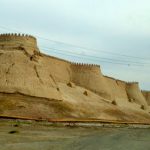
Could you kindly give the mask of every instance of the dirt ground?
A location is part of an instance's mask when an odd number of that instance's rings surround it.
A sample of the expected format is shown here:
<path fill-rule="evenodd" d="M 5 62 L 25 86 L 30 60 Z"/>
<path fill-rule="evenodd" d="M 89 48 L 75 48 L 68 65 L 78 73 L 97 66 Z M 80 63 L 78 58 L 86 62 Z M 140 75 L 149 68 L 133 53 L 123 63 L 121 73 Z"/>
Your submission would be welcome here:
<path fill-rule="evenodd" d="M 126 150 L 142 150 L 140 149 L 149 150 L 150 148 L 150 129 L 146 129 L 112 128 L 102 128 L 104 127 L 96 128 L 92 128 L 70 127 L 66 127 L 44 126 L 33 124 L 27 123 L 23 125 L 19 123 L 8 123 L 0 122 L 0 150 L 71 150 Z"/>

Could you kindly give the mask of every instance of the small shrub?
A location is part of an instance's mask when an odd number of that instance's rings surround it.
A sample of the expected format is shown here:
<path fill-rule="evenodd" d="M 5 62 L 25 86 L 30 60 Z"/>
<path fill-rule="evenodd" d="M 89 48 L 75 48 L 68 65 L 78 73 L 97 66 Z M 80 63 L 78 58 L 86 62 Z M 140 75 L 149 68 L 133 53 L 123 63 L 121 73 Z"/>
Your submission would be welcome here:
<path fill-rule="evenodd" d="M 116 101 L 114 99 L 112 102 L 113 105 L 117 105 Z"/>
<path fill-rule="evenodd" d="M 84 91 L 83 94 L 87 96 L 88 96 L 88 92 L 86 91 Z"/>
<path fill-rule="evenodd" d="M 17 124 L 12 125 L 15 127 L 19 127 L 19 125 Z"/>
<path fill-rule="evenodd" d="M 141 105 L 141 109 L 144 110 L 145 110 L 145 106 L 143 105 Z"/>
<path fill-rule="evenodd" d="M 19 131 L 13 130 L 8 132 L 10 133 L 8 134 L 12 134 L 19 133 Z"/>
<path fill-rule="evenodd" d="M 134 102 L 136 100 L 133 98 L 129 98 L 128 101 L 130 102 Z"/>
<path fill-rule="evenodd" d="M 132 99 L 129 98 L 128 101 L 131 102 L 132 102 Z"/>
<path fill-rule="evenodd" d="M 69 81 L 69 83 L 67 83 L 67 86 L 72 87 L 72 85 Z"/>

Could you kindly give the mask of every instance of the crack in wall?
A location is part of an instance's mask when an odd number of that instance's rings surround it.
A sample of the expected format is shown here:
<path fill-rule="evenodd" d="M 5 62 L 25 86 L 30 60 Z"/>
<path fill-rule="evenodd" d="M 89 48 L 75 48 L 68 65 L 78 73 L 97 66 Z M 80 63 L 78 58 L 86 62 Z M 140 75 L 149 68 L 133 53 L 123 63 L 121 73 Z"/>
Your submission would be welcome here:
<path fill-rule="evenodd" d="M 8 68 L 6 72 L 6 74 L 9 74 L 11 69 L 15 64 L 16 63 L 12 63 Z"/>
<path fill-rule="evenodd" d="M 37 67 L 38 66 L 34 65 L 34 70 L 36 74 L 37 77 L 42 84 L 43 84 L 43 83 L 42 79 L 41 79 L 37 69 Z"/>
<path fill-rule="evenodd" d="M 68 67 L 67 70 L 67 71 L 69 75 L 70 80 L 69 78 L 70 81 L 69 82 L 73 81 L 72 80 L 72 75 L 70 70 L 69 69 Z"/>
<path fill-rule="evenodd" d="M 55 84 L 57 85 L 56 81 L 55 80 L 51 74 L 50 75 L 50 76 Z"/>
<path fill-rule="evenodd" d="M 10 71 L 15 64 L 16 63 L 12 63 L 8 68 L 6 72 L 6 81 L 5 81 L 7 85 L 9 81 L 8 80 L 7 76 L 10 72 Z"/>
<path fill-rule="evenodd" d="M 57 91 L 60 91 L 59 87 L 57 83 L 51 74 L 48 76 L 50 76 L 56 86 Z"/>

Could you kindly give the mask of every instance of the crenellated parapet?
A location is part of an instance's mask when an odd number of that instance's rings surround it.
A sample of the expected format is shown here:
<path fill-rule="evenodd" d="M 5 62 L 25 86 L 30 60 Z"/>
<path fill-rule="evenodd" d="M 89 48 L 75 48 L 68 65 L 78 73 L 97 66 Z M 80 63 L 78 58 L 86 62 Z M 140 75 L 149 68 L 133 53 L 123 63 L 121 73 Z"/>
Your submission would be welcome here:
<path fill-rule="evenodd" d="M 75 63 L 71 62 L 71 66 L 76 67 L 80 69 L 84 68 L 91 69 L 96 68 L 100 68 L 100 65 L 95 64 L 91 64 L 81 63 Z"/>
<path fill-rule="evenodd" d="M 30 39 L 28 38 L 35 40 L 36 42 L 36 38 L 32 36 L 27 34 L 13 33 L 8 33 L 4 34 L 0 34 L 0 38 L 5 39 L 6 39 L 6 40 L 11 38 L 15 39 L 16 37 L 16 39 L 21 38 L 22 40 L 23 37 L 27 39 Z"/>
<path fill-rule="evenodd" d="M 91 71 L 97 73 L 101 72 L 100 71 L 100 65 L 92 64 L 78 63 L 71 63 L 71 67 L 73 71 L 78 72 L 82 72 L 87 71 L 85 72 Z"/>
<path fill-rule="evenodd" d="M 100 65 L 95 64 L 91 64 L 81 63 L 77 63 L 71 62 L 71 65 L 79 66 L 80 67 L 84 67 L 82 66 L 86 67 L 84 66 L 89 67 L 100 67 Z"/>
<path fill-rule="evenodd" d="M 132 82 L 126 82 L 126 88 L 129 89 L 134 88 L 132 89 L 137 88 L 139 89 L 139 83 L 134 81 Z"/>
<path fill-rule="evenodd" d="M 139 83 L 135 81 L 131 82 L 126 82 L 127 85 L 138 85 Z"/>
<path fill-rule="evenodd" d="M 9 50 L 14 49 L 30 49 L 32 51 L 39 51 L 37 47 L 37 43 L 36 38 L 30 35 L 25 34 L 9 33 L 11 34 L 7 33 L 9 34 L 0 34 L 0 49 L 5 49 Z"/>

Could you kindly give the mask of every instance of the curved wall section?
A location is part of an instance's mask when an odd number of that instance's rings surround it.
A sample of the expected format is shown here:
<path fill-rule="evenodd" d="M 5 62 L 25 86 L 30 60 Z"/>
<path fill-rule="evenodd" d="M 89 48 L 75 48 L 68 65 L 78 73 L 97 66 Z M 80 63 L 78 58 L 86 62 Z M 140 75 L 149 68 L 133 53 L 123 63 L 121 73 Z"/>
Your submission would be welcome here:
<path fill-rule="evenodd" d="M 132 83 L 128 83 L 126 84 L 126 88 L 127 94 L 129 99 L 132 99 L 135 103 L 146 106 L 147 104 L 147 103 L 139 87 L 139 86 L 138 82 L 130 82 Z"/>
<path fill-rule="evenodd" d="M 79 64 L 76 64 L 72 63 L 71 65 L 72 73 L 72 82 L 76 83 L 77 85 L 82 86 L 94 92 L 99 94 L 101 96 L 105 98 L 106 98 L 110 99 L 111 97 L 109 90 L 105 81 L 105 79 L 102 74 L 100 68 L 100 66 L 98 65 Z"/>
<path fill-rule="evenodd" d="M 150 105 L 150 92 L 148 91 L 142 91 L 142 93 L 144 96 L 146 100 L 148 105 Z"/>
<path fill-rule="evenodd" d="M 35 39 L 33 36 L 22 34 L 1 34 L 0 37 L 0 49 L 9 50 L 17 49 L 20 50 L 26 49 L 30 52 L 28 53 L 33 53 L 33 51 L 39 51 L 37 45 L 36 37 Z"/>

